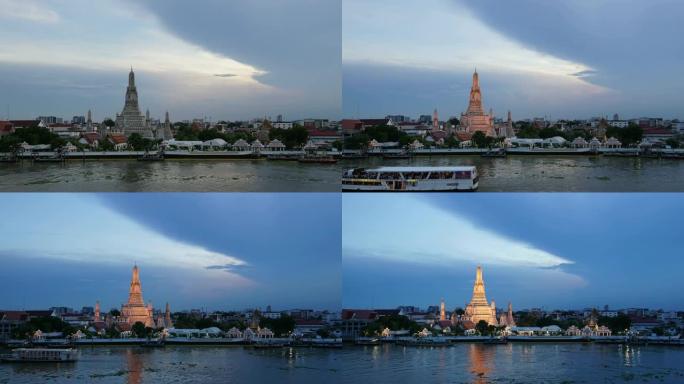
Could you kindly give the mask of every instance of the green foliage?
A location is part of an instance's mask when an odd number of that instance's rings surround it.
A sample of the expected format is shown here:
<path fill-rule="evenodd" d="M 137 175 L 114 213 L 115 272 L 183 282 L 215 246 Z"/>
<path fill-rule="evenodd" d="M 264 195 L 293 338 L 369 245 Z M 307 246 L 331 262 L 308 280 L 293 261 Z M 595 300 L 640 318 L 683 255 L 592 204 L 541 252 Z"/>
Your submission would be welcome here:
<path fill-rule="evenodd" d="M 144 138 L 138 133 L 132 133 L 128 138 L 128 144 L 133 150 L 140 151 L 146 151 L 151 150 L 159 144 L 160 140 L 155 140 Z"/>
<path fill-rule="evenodd" d="M 636 124 L 632 123 L 628 123 L 628 127 L 624 128 L 608 127 L 606 130 L 606 135 L 609 137 L 614 137 L 621 141 L 623 146 L 629 146 L 634 145 L 641 141 L 643 134 L 643 129 Z"/>
<path fill-rule="evenodd" d="M 367 145 L 370 140 L 367 134 L 361 133 L 352 136 L 344 140 L 344 148 L 347 149 L 353 150 L 366 149 Z"/>
<path fill-rule="evenodd" d="M 475 329 L 478 333 L 478 334 L 483 336 L 489 334 L 489 326 L 487 322 L 483 320 L 481 320 L 475 325 Z"/>
<path fill-rule="evenodd" d="M 409 330 L 411 334 L 418 333 L 421 329 L 420 325 L 414 321 L 411 321 L 408 317 L 400 315 L 381 316 L 379 319 L 367 325 L 362 331 L 365 335 L 369 336 L 378 335 L 386 328 L 394 331 L 399 330 Z"/>
<path fill-rule="evenodd" d="M 99 140 L 98 143 L 98 150 L 101 151 L 110 151 L 114 150 L 114 144 L 107 139 L 105 138 L 106 139 Z"/>
<path fill-rule="evenodd" d="M 453 117 L 449 119 L 448 122 L 450 124 L 453 126 L 459 126 L 460 124 L 460 122 L 458 118 Z"/>
<path fill-rule="evenodd" d="M 112 119 L 108 118 L 104 120 L 102 124 L 110 128 L 115 126 L 115 122 Z"/>
<path fill-rule="evenodd" d="M 549 127 L 541 129 L 538 133 L 540 139 L 545 139 L 558 136 L 563 137 L 567 140 L 566 134 L 554 127 Z"/>
<path fill-rule="evenodd" d="M 269 132 L 269 139 L 277 139 L 281 141 L 289 149 L 301 147 L 305 145 L 308 139 L 309 134 L 307 130 L 303 127 L 299 125 L 295 125 L 290 129 L 271 129 Z"/>
<path fill-rule="evenodd" d="M 488 148 L 492 146 L 496 140 L 492 137 L 487 136 L 481 131 L 477 131 L 472 135 L 471 139 L 474 145 L 478 148 Z"/>
<path fill-rule="evenodd" d="M 445 140 L 444 145 L 449 148 L 457 148 L 460 146 L 460 142 L 456 137 L 452 136 L 450 136 Z"/>
<path fill-rule="evenodd" d="M 260 318 L 259 324 L 262 328 L 266 327 L 273 331 L 277 338 L 279 336 L 283 337 L 289 335 L 294 329 L 295 325 L 295 321 L 292 317 L 285 315 L 281 315 L 281 317 L 277 319 L 264 318 Z"/>
<path fill-rule="evenodd" d="M 121 313 L 118 309 L 114 308 L 109 311 L 109 314 L 114 317 L 118 317 L 122 314 Z"/>
<path fill-rule="evenodd" d="M 623 333 L 631 327 L 631 319 L 626 314 L 620 314 L 615 317 L 599 317 L 597 321 L 598 325 L 604 325 L 610 329 L 614 334 Z"/>
<path fill-rule="evenodd" d="M 68 323 L 64 322 L 59 318 L 50 316 L 34 318 L 28 322 L 13 330 L 13 337 L 19 339 L 26 338 L 30 338 L 35 331 L 40 330 L 43 332 L 61 332 L 65 335 L 69 335 L 75 331 Z"/>
<path fill-rule="evenodd" d="M 666 140 L 666 144 L 672 148 L 679 148 L 681 144 L 680 145 L 680 140 L 675 138 L 670 138 Z"/>
<path fill-rule="evenodd" d="M 147 337 L 148 334 L 147 327 L 145 327 L 144 323 L 140 322 L 136 322 L 132 327 L 132 331 L 135 335 L 135 336 L 139 338 L 143 338 Z"/>
<path fill-rule="evenodd" d="M 366 128 L 365 132 L 371 141 L 374 139 L 379 142 L 398 142 L 401 136 L 405 136 L 406 134 L 398 130 L 398 128 L 394 126 L 381 125 L 379 126 L 374 126 Z"/>
<path fill-rule="evenodd" d="M 17 148 L 21 143 L 25 142 L 30 145 L 49 144 L 54 148 L 59 148 L 67 143 L 57 135 L 50 132 L 47 128 L 37 127 L 31 127 L 29 128 L 19 128 L 14 132 L 0 138 L 0 152 L 8 152 Z"/>

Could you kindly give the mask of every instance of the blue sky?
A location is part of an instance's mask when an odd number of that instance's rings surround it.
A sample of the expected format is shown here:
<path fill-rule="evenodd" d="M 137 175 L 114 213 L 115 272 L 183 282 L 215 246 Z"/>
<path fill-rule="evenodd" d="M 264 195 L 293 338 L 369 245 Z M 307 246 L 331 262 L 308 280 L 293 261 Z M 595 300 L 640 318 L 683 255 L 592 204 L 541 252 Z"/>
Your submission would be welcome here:
<path fill-rule="evenodd" d="M 221 309 L 265 308 L 269 303 L 275 309 L 294 308 L 339 309 L 341 288 L 340 197 L 335 194 L 223 194 L 124 193 L 120 194 L 4 194 L 0 200 L 2 242 L 0 246 L 0 292 L 0 308 L 28 309 L 55 306 L 81 307 L 99 300 L 104 308 L 119 307 L 127 298 L 132 266 L 137 263 L 140 268 L 144 298 L 159 307 L 168 301 L 175 310 L 196 308 Z"/>
<path fill-rule="evenodd" d="M 443 296 L 449 308 L 462 307 L 471 297 L 476 265 L 482 264 L 488 298 L 503 308 L 509 300 L 516 309 L 539 307 L 550 309 L 598 306 L 684 309 L 681 292 L 684 288 L 680 273 L 683 266 L 681 213 L 684 209 L 684 199 L 676 194 L 536 194 L 413 195 L 343 195 L 343 307 L 395 307 L 399 305 L 435 306 Z"/>
<path fill-rule="evenodd" d="M 457 116 L 466 109 L 472 71 L 478 68 L 485 107 L 492 107 L 497 117 L 505 117 L 508 109 L 516 119 L 546 116 L 550 118 L 584 118 L 617 114 L 623 117 L 657 116 L 684 119 L 684 78 L 680 75 L 684 62 L 684 27 L 681 21 L 684 3 L 677 0 L 521 0 L 511 1 L 489 0 L 428 0 L 417 2 L 409 0 L 344 0 L 343 5 L 343 115 L 351 117 L 383 116 L 387 114 L 428 115 L 436 107 L 442 117 Z"/>
<path fill-rule="evenodd" d="M 162 118 L 168 108 L 173 121 L 198 117 L 234 120 L 283 114 L 284 118 L 339 118 L 341 99 L 341 8 L 340 0 L 241 0 L 231 1 L 209 0 L 104 0 L 98 1 L 0 0 L 0 114 L 0 118 L 6 117 L 8 107 L 12 118 L 33 118 L 39 115 L 73 116 L 84 115 L 91 108 L 96 121 L 111 117 L 122 110 L 128 71 L 131 65 L 136 71 L 141 109 L 149 108 L 153 117 Z"/>

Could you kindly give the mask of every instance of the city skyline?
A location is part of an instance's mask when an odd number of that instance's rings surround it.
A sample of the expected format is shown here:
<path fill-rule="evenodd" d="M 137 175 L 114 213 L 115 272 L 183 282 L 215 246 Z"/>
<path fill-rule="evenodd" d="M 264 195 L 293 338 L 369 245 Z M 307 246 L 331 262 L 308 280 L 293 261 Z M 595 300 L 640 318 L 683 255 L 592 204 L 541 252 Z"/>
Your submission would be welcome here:
<path fill-rule="evenodd" d="M 480 264 L 484 267 L 488 299 L 497 301 L 499 307 L 511 301 L 515 309 L 530 308 L 565 309 L 609 306 L 613 308 L 640 307 L 675 309 L 681 307 L 681 301 L 670 294 L 683 286 L 675 271 L 682 263 L 677 257 L 677 213 L 682 207 L 675 194 L 561 194 L 521 194 L 452 196 L 387 196 L 382 200 L 368 196 L 343 196 L 343 306 L 349 308 L 390 308 L 404 305 L 435 306 L 443 296 L 449 308 L 462 307 L 472 294 L 473 269 Z"/>
<path fill-rule="evenodd" d="M 5 91 L 0 97 L 1 115 L 4 119 L 8 109 L 13 119 L 50 115 L 68 117 L 92 110 L 94 120 L 100 121 L 106 117 L 114 118 L 123 101 L 128 71 L 132 65 L 138 75 L 141 107 L 149 109 L 156 118 L 169 109 L 175 121 L 206 117 L 216 120 L 244 120 L 266 115 L 272 116 L 283 115 L 290 119 L 313 118 L 337 118 L 340 114 L 340 25 L 341 21 L 339 5 L 332 1 L 311 2 L 298 0 L 282 4 L 270 1 L 225 3 L 206 1 L 202 3 L 112 0 L 94 3 L 81 0 L 64 3 L 37 1 L 1 0 L 0 5 L 0 85 Z"/>
<path fill-rule="evenodd" d="M 682 4 L 668 0 L 649 2 L 634 0 L 619 2 L 613 0 L 548 2 L 526 0 L 503 4 L 496 1 L 436 0 L 420 3 L 379 1 L 370 3 L 356 0 L 343 2 L 343 115 L 350 118 L 365 118 L 398 114 L 413 115 L 426 114 L 437 108 L 442 116 L 457 116 L 466 109 L 470 74 L 476 68 L 480 71 L 485 104 L 493 108 L 496 116 L 504 117 L 507 110 L 512 110 L 514 120 L 544 116 L 569 119 L 618 114 L 625 117 L 661 116 L 667 119 L 680 118 L 684 115 L 681 92 L 684 82 L 677 73 L 684 60 L 681 42 L 677 38 L 681 27 L 674 16 L 682 12 Z M 658 51 L 658 59 L 640 53 Z M 376 16 L 381 14 L 386 21 L 379 21 Z"/>
<path fill-rule="evenodd" d="M 339 199 L 325 194 L 279 194 L 275 196 L 271 194 L 159 194 L 8 194 L 0 204 L 6 218 L 0 226 L 6 238 L 0 250 L 4 266 L 0 274 L 0 288 L 6 293 L 0 301 L 1 309 L 29 309 L 58 306 L 79 308 L 100 301 L 103 309 L 118 308 L 127 298 L 131 267 L 138 264 L 145 298 L 157 306 L 169 301 L 173 309 L 273 307 L 278 308 L 311 307 L 323 309 L 339 309 L 340 289 Z M 313 237 L 304 245 L 295 238 L 297 233 L 308 233 Z M 327 230 L 337 225 L 337 233 Z"/>

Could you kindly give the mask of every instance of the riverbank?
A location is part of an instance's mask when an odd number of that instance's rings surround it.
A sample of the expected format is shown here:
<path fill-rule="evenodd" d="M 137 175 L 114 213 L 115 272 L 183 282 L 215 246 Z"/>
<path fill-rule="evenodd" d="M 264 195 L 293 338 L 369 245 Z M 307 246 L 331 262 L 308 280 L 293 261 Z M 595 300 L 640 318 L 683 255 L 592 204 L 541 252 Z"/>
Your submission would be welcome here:
<path fill-rule="evenodd" d="M 231 346 L 254 347 L 299 347 L 322 348 L 342 348 L 342 339 L 330 338 L 306 338 L 293 340 L 289 338 L 250 339 L 240 338 L 168 338 L 163 340 L 159 346 L 170 345 L 178 346 L 182 345 L 189 346 Z M 75 340 L 63 339 L 52 339 L 36 341 L 7 340 L 0 342 L 0 346 L 11 347 L 29 346 L 40 347 L 66 347 L 95 346 L 155 346 L 146 338 L 84 338 Z"/>
<path fill-rule="evenodd" d="M 510 343 L 587 343 L 610 344 L 649 345 L 676 346 L 684 347 L 684 340 L 677 338 L 661 336 L 642 336 L 638 337 L 612 336 L 526 336 L 510 335 L 500 342 L 501 344 Z M 347 344 L 361 346 L 387 344 L 426 346 L 434 345 L 444 346 L 459 343 L 486 343 L 501 340 L 487 336 L 437 336 L 417 339 L 413 337 L 360 337 L 353 340 L 346 340 Z"/>

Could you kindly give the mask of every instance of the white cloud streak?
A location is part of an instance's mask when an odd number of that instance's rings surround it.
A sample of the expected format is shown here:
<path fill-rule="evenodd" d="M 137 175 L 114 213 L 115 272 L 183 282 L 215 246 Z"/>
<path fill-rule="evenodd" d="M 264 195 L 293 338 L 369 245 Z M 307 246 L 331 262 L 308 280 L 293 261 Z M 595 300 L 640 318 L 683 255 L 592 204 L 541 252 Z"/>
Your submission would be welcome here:
<path fill-rule="evenodd" d="M 416 199 L 371 199 L 357 200 L 353 197 L 344 197 L 343 236 L 343 257 L 366 257 L 391 261 L 445 265 L 461 262 L 468 262 L 492 265 L 549 269 L 572 263 L 572 261 L 521 240 L 511 238 L 474 224 L 467 219 Z"/>
<path fill-rule="evenodd" d="M 60 19 L 60 15 L 55 11 L 44 6 L 44 4 L 29 0 L 0 0 L 0 19 L 16 19 L 39 23 L 57 23 Z"/>

